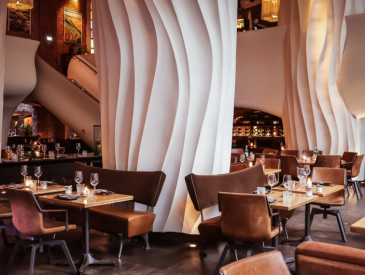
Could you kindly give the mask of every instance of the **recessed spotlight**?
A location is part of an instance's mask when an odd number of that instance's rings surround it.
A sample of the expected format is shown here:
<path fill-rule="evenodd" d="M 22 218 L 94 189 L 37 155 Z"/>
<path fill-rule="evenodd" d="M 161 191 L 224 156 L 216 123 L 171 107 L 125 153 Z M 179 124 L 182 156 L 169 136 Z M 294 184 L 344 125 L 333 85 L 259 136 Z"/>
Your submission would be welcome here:
<path fill-rule="evenodd" d="M 198 245 L 194 244 L 191 244 L 188 246 L 192 247 L 196 247 Z"/>

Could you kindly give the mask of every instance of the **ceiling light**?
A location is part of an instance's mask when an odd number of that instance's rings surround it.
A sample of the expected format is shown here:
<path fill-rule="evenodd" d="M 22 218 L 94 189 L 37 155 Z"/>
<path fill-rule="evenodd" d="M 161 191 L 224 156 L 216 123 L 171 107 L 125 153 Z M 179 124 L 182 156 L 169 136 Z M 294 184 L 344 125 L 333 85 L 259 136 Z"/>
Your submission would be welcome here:
<path fill-rule="evenodd" d="M 270 22 L 277 22 L 278 20 L 278 13 L 280 4 L 280 0 L 262 0 L 262 4 L 261 19 Z"/>
<path fill-rule="evenodd" d="M 16 9 L 19 10 L 24 10 L 33 9 L 34 5 L 33 4 L 33 0 L 8 0 L 8 2 L 7 6 L 10 8 Z"/>
<path fill-rule="evenodd" d="M 194 244 L 191 244 L 188 246 L 192 247 L 196 247 L 198 245 Z"/>

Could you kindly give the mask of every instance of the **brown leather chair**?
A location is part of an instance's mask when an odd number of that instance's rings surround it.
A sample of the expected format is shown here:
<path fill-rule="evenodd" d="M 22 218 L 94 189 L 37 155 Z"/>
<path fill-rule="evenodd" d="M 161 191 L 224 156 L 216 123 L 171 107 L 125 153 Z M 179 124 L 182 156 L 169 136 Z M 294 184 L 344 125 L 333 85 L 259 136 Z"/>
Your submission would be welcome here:
<path fill-rule="evenodd" d="M 227 244 L 225 247 L 218 263 L 214 274 L 218 274 L 227 253 L 228 249 L 241 250 L 247 250 L 247 257 L 251 256 L 252 251 L 266 252 L 276 250 L 276 247 L 271 247 L 255 246 L 255 243 L 269 240 L 279 234 L 279 227 L 272 227 L 271 217 L 280 213 L 272 213 L 269 204 L 265 195 L 243 194 L 218 192 L 219 204 L 222 215 L 221 224 L 223 234 L 236 242 L 239 242 L 243 244 L 237 245 Z"/>
<path fill-rule="evenodd" d="M 303 150 L 302 152 L 302 156 L 310 157 L 314 156 L 313 155 L 314 150 Z M 319 151 L 319 155 L 323 155 L 323 151 Z"/>
<path fill-rule="evenodd" d="M 340 212 L 341 211 L 337 209 L 333 210 L 333 209 L 329 210 L 330 207 L 335 206 L 341 206 L 345 205 L 345 200 L 344 195 L 347 181 L 346 180 L 346 170 L 339 168 L 324 168 L 314 167 L 312 173 L 312 181 L 323 181 L 330 182 L 335 185 L 342 185 L 344 189 L 337 192 L 327 196 L 319 198 L 310 204 L 316 205 L 321 207 L 323 209 L 312 208 L 311 215 L 311 225 L 315 214 L 323 214 L 323 218 L 327 220 L 327 215 L 336 216 L 337 220 L 341 233 L 342 238 L 345 243 L 347 241 L 344 227 Z"/>
<path fill-rule="evenodd" d="M 65 232 L 76 228 L 76 225 L 70 224 L 68 222 L 68 214 L 67 210 L 42 210 L 32 192 L 24 190 L 19 190 L 10 188 L 6 188 L 7 193 L 12 210 L 13 216 L 13 223 L 16 229 L 21 233 L 30 237 L 34 240 L 17 240 L 6 268 L 4 274 L 8 274 L 17 252 L 19 246 L 27 247 L 28 246 L 32 246 L 30 269 L 29 275 L 32 275 L 34 271 L 35 256 L 38 249 L 43 253 L 43 246 L 47 247 L 47 255 L 48 263 L 51 264 L 50 246 L 59 245 L 61 246 L 67 259 L 69 265 L 73 274 L 77 273 L 75 266 L 66 244 L 64 240 L 48 240 L 48 235 L 52 235 L 59 232 Z M 57 221 L 43 217 L 43 214 L 50 212 L 63 212 L 65 222 Z"/>
<path fill-rule="evenodd" d="M 12 213 L 10 204 L 7 202 L 3 202 L 5 203 L 0 203 L 0 228 L 2 232 L 3 241 L 5 246 L 9 246 L 10 245 L 8 242 L 6 233 L 6 229 L 11 229 L 17 241 L 18 240 L 20 239 L 18 232 L 15 227 L 11 224 L 5 224 L 4 221 L 12 218 Z"/>
<path fill-rule="evenodd" d="M 277 155 L 278 154 L 278 150 L 274 149 L 270 149 L 266 148 L 267 149 L 263 149 L 262 153 L 265 154 L 272 154 Z"/>
<path fill-rule="evenodd" d="M 295 275 L 323 275 L 346 274 L 356 275 L 365 274 L 365 251 L 362 249 L 358 249 L 349 247 L 317 242 L 303 242 L 297 247 L 295 256 L 296 258 L 296 268 Z"/>
<path fill-rule="evenodd" d="M 243 163 L 238 163 L 240 164 L 231 164 L 230 167 L 230 173 L 246 169 L 247 168 L 247 164 Z"/>
<path fill-rule="evenodd" d="M 336 168 L 340 168 L 341 160 L 341 156 L 337 155 L 318 155 L 317 158 L 316 162 L 314 166 L 315 167 L 319 167 Z"/>
<path fill-rule="evenodd" d="M 282 160 L 278 159 L 267 158 L 267 160 L 265 156 L 265 168 L 270 169 L 280 169 L 281 167 L 281 161 Z M 260 164 L 260 158 L 257 158 L 255 161 L 255 165 Z"/>
<path fill-rule="evenodd" d="M 347 190 L 349 195 L 350 193 L 349 186 L 352 186 L 357 196 L 358 201 L 362 195 L 363 196 L 360 183 L 358 180 L 352 180 L 352 178 L 354 178 L 358 177 L 364 156 L 365 155 L 358 155 L 353 162 L 342 165 L 343 168 L 347 170 Z"/>
<path fill-rule="evenodd" d="M 231 151 L 231 153 L 242 154 L 244 154 L 244 152 L 242 148 L 232 148 Z"/>
<path fill-rule="evenodd" d="M 355 160 L 358 154 L 357 152 L 344 152 L 341 158 L 341 160 L 345 161 L 347 163 L 353 163 Z"/>
<path fill-rule="evenodd" d="M 204 249 L 207 243 L 212 240 L 217 241 L 233 243 L 234 241 L 223 234 L 221 227 L 221 216 L 216 217 L 204 220 L 203 210 L 214 206 L 218 205 L 218 192 L 252 193 L 253 191 L 257 190 L 257 187 L 264 187 L 264 177 L 262 165 L 261 164 L 240 171 L 227 174 L 213 175 L 196 175 L 192 173 L 185 177 L 187 188 L 195 209 L 201 213 L 202 221 L 198 227 L 200 233 L 202 245 L 201 246 L 200 257 L 205 257 Z"/>
<path fill-rule="evenodd" d="M 231 156 L 231 163 L 237 163 L 237 157 L 235 156 Z"/>
<path fill-rule="evenodd" d="M 220 269 L 220 275 L 243 275 L 247 274 L 254 275 L 273 275 L 271 274 L 280 275 L 290 275 L 282 254 L 278 251 L 273 251 L 253 256 L 225 266 Z"/>
<path fill-rule="evenodd" d="M 282 150 L 281 153 L 282 156 L 296 156 L 294 157 L 298 158 L 299 152 L 299 150 Z"/>
<path fill-rule="evenodd" d="M 277 159 L 280 159 L 281 163 L 281 172 L 279 173 L 280 177 L 280 179 L 285 175 L 290 175 L 293 181 L 294 180 L 298 180 L 297 175 L 297 169 L 298 165 L 297 164 L 297 160 L 295 156 L 291 155 L 287 156 L 279 155 L 278 154 Z M 281 182 L 282 180 L 279 181 Z"/>
<path fill-rule="evenodd" d="M 149 212 L 149 207 L 155 207 L 159 198 L 166 176 L 164 172 L 160 171 L 149 172 L 133 171 L 124 171 L 104 169 L 85 165 L 75 161 L 74 167 L 74 171 L 82 171 L 85 184 L 89 188 L 93 188 L 90 184 L 90 173 L 98 173 L 99 177 L 99 183 L 97 187 L 101 189 L 106 189 L 121 194 L 133 195 L 134 200 L 132 201 L 146 205 L 146 212 L 140 211 L 118 206 L 107 205 L 90 208 L 89 219 L 89 228 L 114 235 L 120 235 L 121 239 L 118 258 L 120 258 L 124 242 L 131 237 L 140 236 L 143 238 L 146 244 L 145 249 L 150 249 L 149 244 L 148 235 L 153 225 L 156 215 Z M 66 206 L 70 213 L 70 220 L 75 221 L 77 225 L 83 226 L 83 219 L 80 213 L 82 209 L 76 206 Z M 65 207 L 54 202 L 44 202 L 45 206 L 50 209 Z"/>

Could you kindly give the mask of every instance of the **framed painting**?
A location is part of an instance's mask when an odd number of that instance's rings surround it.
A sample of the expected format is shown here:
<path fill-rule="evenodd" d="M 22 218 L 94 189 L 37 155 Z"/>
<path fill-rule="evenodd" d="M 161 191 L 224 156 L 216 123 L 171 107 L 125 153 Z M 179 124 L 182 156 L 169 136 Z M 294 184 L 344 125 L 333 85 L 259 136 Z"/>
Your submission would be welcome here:
<path fill-rule="evenodd" d="M 19 32 L 21 33 L 30 35 L 31 33 L 31 10 L 17 10 L 12 8 L 8 8 L 8 30 L 10 31 Z"/>
<path fill-rule="evenodd" d="M 64 42 L 69 43 L 82 44 L 82 14 L 68 9 L 64 8 Z"/>

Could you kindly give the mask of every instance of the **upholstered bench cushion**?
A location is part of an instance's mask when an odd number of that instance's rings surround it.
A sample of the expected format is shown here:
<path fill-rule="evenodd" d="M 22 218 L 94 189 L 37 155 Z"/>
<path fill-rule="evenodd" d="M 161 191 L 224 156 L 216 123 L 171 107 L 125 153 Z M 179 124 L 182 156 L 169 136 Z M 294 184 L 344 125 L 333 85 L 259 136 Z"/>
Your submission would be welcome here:
<path fill-rule="evenodd" d="M 125 237 L 131 237 L 136 236 L 147 233 L 151 230 L 156 215 L 152 213 L 138 211 L 122 207 L 109 205 L 94 207 L 90 208 L 89 219 L 90 228 L 103 232 L 114 234 L 121 234 Z"/>
<path fill-rule="evenodd" d="M 231 239 L 227 237 L 222 233 L 221 222 L 221 216 L 219 216 L 203 221 L 198 227 L 198 229 L 202 238 L 212 240 L 226 242 L 234 243 L 235 242 Z"/>

